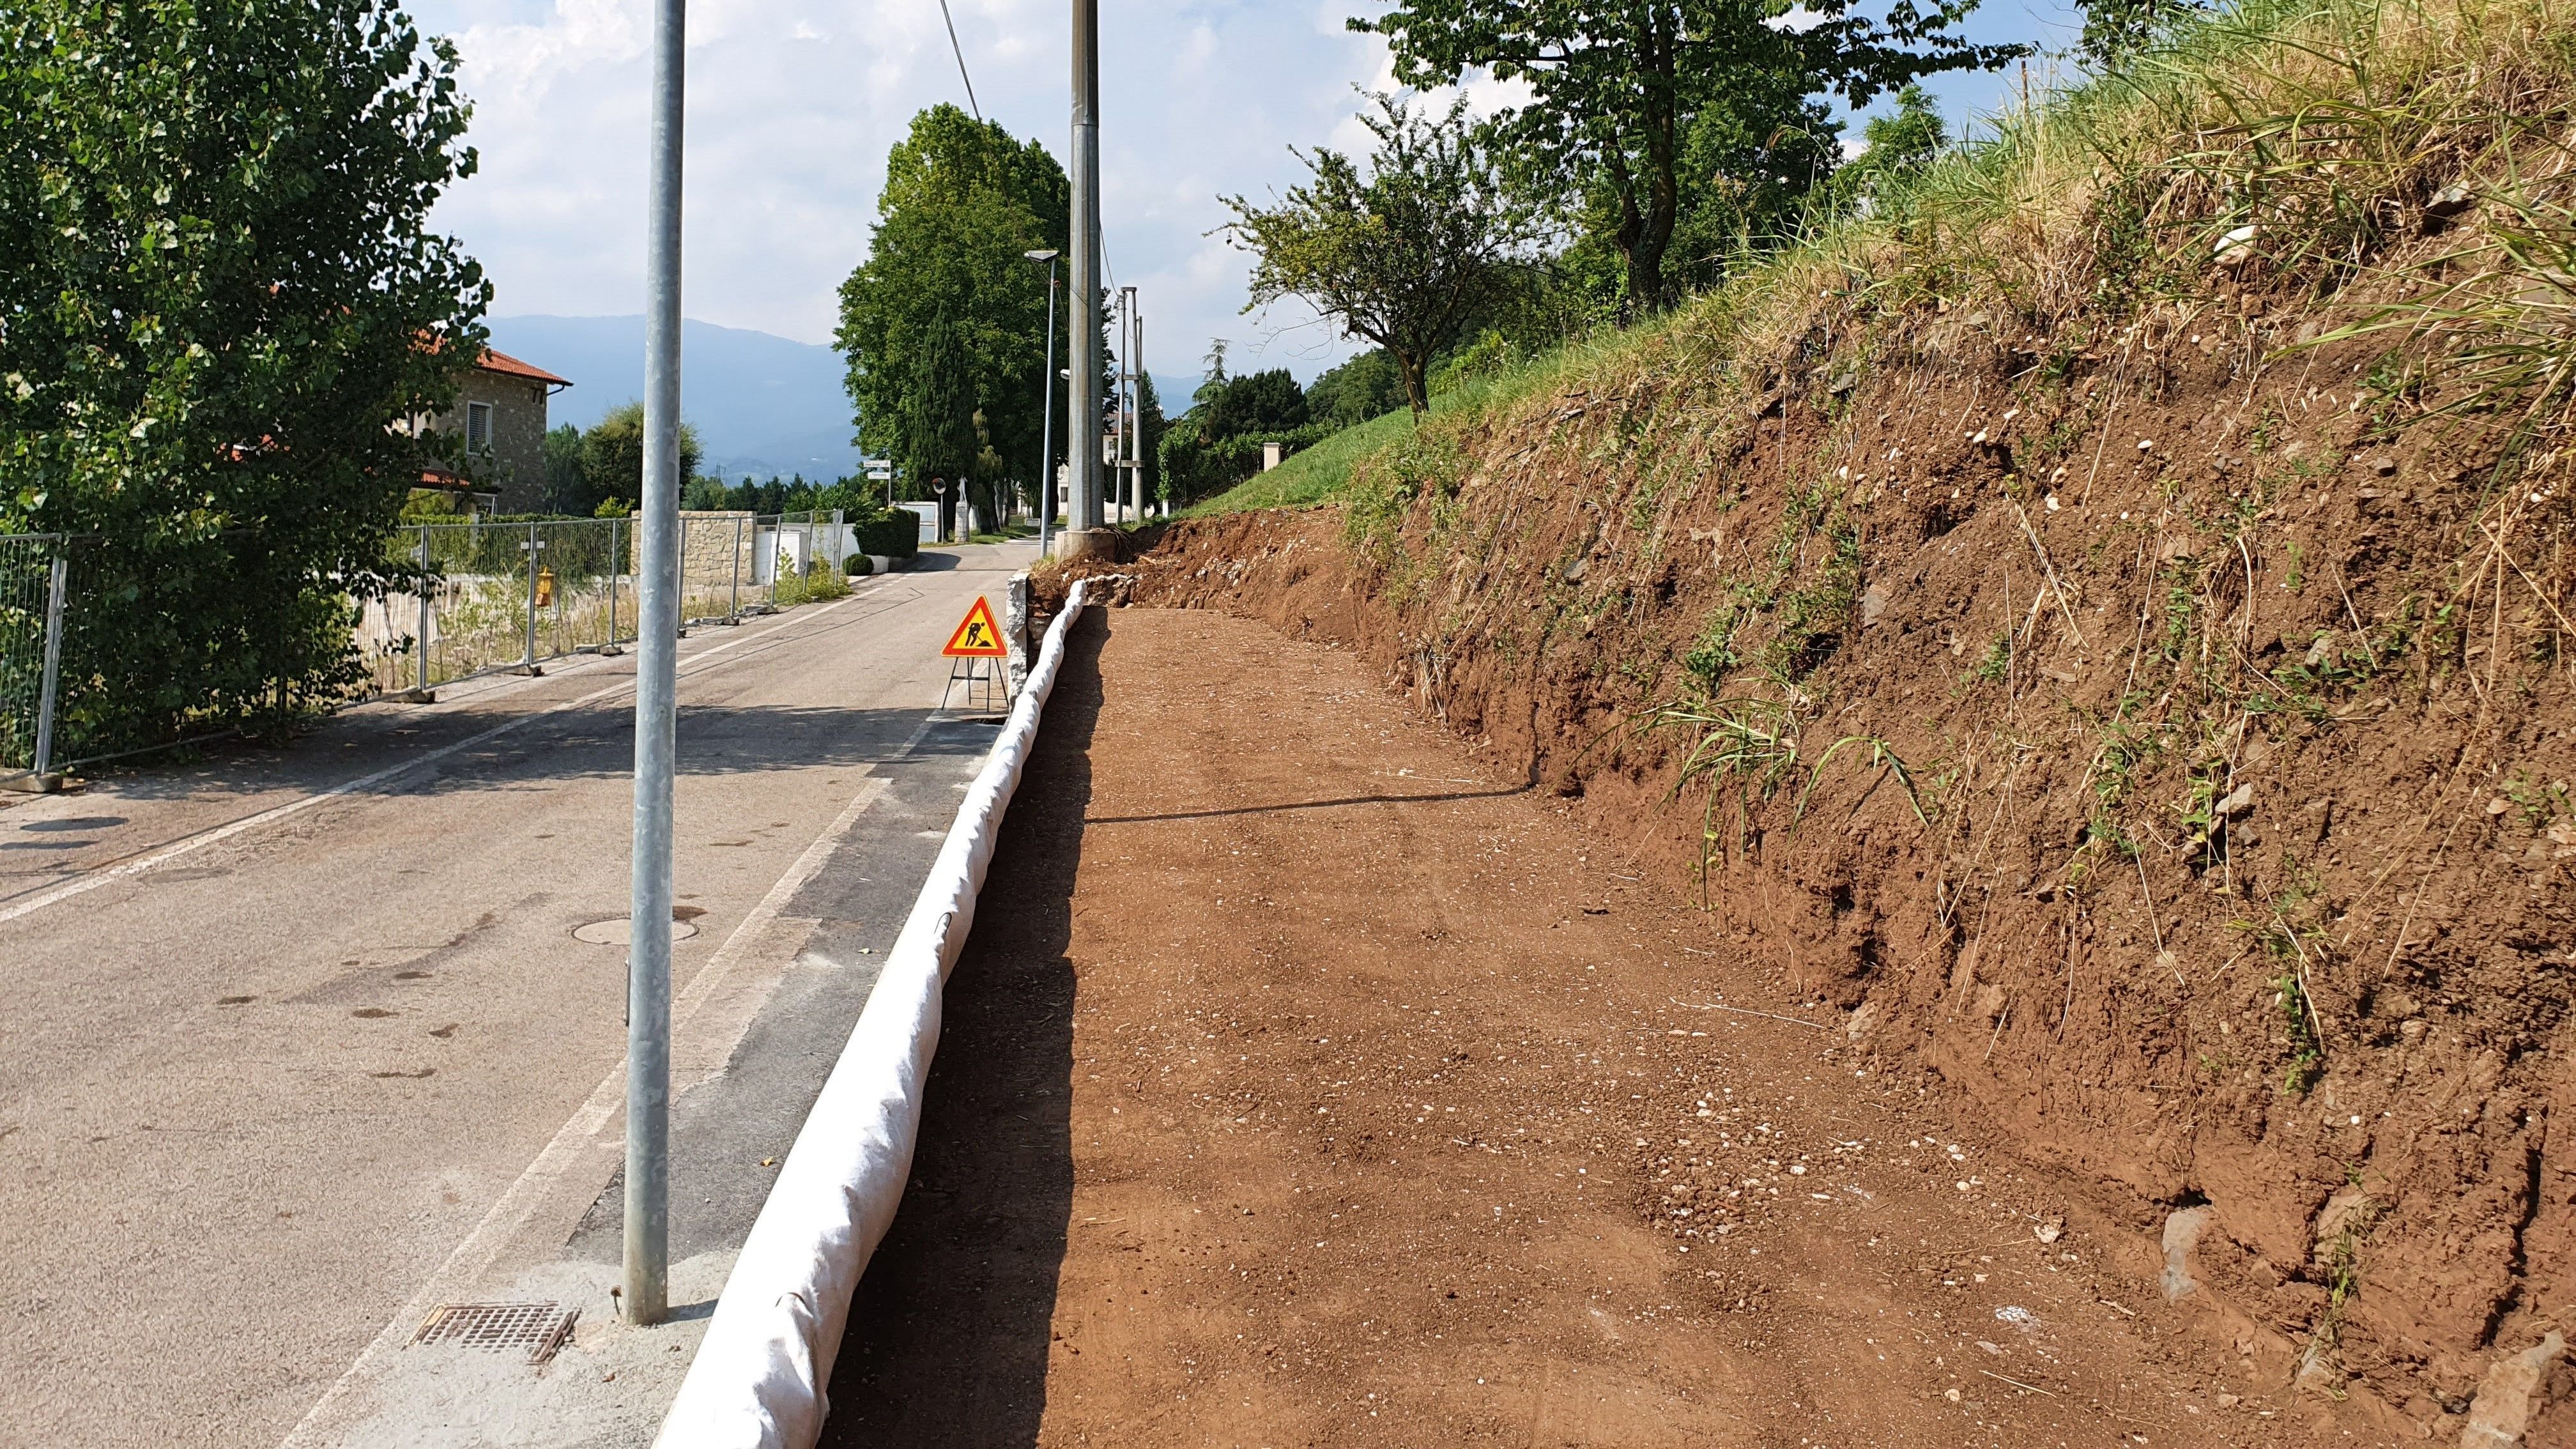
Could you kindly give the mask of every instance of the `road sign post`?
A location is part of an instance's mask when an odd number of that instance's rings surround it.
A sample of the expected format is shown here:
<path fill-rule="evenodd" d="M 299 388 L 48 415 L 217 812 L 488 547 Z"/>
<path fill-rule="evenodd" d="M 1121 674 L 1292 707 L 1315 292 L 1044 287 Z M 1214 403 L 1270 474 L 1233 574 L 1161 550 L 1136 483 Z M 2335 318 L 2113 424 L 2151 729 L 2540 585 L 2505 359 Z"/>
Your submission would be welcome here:
<path fill-rule="evenodd" d="M 969 708 L 975 707 L 980 693 L 984 709 L 994 709 L 993 689 L 996 683 L 1008 684 L 1002 677 L 1002 665 L 991 661 L 1008 660 L 1008 644 L 987 600 L 978 595 L 941 652 L 952 661 L 951 673 L 943 691 L 940 707 L 944 709 L 957 684 L 966 683 Z"/>

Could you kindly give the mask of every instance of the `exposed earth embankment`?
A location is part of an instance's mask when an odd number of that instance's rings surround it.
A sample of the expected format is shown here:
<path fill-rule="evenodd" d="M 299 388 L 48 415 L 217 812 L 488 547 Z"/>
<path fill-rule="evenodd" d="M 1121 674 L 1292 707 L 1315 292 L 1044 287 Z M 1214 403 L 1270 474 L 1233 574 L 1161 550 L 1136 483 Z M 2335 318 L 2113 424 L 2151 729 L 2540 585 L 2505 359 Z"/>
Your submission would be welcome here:
<path fill-rule="evenodd" d="M 2537 236 L 2566 241 L 2566 72 L 2542 5 L 2420 10 L 2249 54 L 2228 107 L 2190 98 L 2117 114 L 2164 169 L 2065 160 L 2042 135 L 1990 168 L 2013 207 L 1925 212 L 1913 231 L 1807 256 L 1644 337 L 1561 365 L 1506 400 L 1440 415 L 1357 469 L 1337 506 L 1187 520 L 1113 566 L 1133 602 L 1224 609 L 1354 648 L 1428 713 L 1623 840 L 1649 880 L 1705 909 L 1708 941 L 1743 944 L 1790 996 L 1831 1003 L 1883 1064 L 1926 1066 L 1969 1095 L 2013 1147 L 2160 1249 L 2186 1240 L 2215 1345 L 2273 1344 L 2309 1393 L 2368 1397 L 2455 1438 L 2490 1372 L 2531 1372 L 2532 1443 L 2576 1438 L 2556 1336 L 2576 1313 L 2576 1145 L 2550 1119 L 2575 1094 L 2568 1013 L 2576 961 L 2576 655 L 2571 655 L 2563 373 L 2498 371 L 2520 348 L 2551 360 L 2553 273 L 2516 271 Z M 2403 71 L 2402 102 L 2353 80 L 2370 54 Z M 2346 95 L 2348 126 L 2315 123 L 2314 94 Z"/>

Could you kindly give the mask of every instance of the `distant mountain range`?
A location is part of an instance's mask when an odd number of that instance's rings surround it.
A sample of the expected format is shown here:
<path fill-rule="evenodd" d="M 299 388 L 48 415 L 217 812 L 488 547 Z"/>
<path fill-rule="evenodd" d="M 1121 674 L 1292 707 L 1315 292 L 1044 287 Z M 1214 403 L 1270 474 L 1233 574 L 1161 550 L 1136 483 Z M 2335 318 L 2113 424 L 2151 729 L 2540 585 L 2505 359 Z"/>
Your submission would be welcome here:
<path fill-rule="evenodd" d="M 844 361 L 832 348 L 688 319 L 682 333 L 682 416 L 696 428 L 703 449 L 702 472 L 733 478 L 797 474 L 825 481 L 861 472 L 852 406 L 844 387 Z M 644 319 L 639 316 L 593 317 L 518 316 L 490 320 L 493 347 L 572 380 L 575 385 L 552 398 L 548 422 L 587 428 L 612 409 L 643 395 Z"/>

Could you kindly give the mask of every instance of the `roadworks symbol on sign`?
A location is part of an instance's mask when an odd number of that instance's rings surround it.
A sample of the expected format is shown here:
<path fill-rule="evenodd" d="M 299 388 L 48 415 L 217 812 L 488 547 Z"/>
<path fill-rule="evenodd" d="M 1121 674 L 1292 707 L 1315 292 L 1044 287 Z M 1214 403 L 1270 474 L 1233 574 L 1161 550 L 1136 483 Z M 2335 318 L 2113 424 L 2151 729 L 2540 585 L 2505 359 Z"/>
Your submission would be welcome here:
<path fill-rule="evenodd" d="M 988 603 L 979 595 L 943 650 L 943 656 L 973 658 L 1006 658 L 1008 652 Z"/>

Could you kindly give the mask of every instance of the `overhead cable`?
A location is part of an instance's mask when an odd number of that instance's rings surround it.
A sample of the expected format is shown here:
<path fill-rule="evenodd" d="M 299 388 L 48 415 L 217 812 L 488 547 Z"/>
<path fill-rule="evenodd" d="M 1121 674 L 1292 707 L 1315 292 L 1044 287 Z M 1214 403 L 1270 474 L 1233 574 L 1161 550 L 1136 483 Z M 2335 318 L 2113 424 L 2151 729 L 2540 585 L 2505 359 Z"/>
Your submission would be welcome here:
<path fill-rule="evenodd" d="M 971 81 L 954 26 L 948 0 L 940 0 L 940 4 L 962 80 L 976 119 L 980 123 L 982 119 Z"/>

